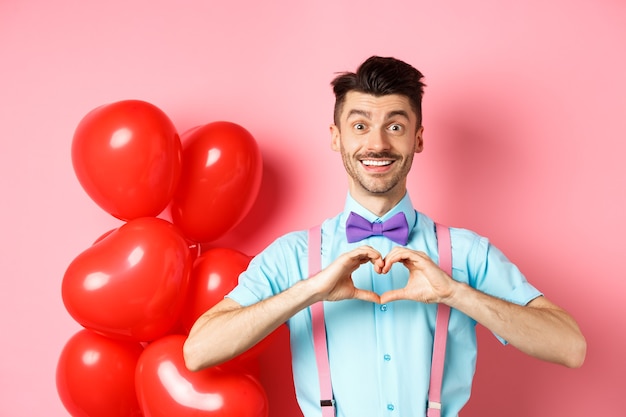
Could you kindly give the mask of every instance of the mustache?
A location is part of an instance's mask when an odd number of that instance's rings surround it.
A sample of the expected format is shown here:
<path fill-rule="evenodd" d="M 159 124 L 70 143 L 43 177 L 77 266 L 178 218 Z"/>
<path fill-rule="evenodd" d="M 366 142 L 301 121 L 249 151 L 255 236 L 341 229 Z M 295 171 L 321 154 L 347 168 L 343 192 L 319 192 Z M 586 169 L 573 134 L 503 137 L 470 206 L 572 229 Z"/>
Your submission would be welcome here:
<path fill-rule="evenodd" d="M 359 159 L 399 159 L 399 155 L 393 154 L 389 152 L 368 152 L 370 153 L 366 153 L 357 155 L 358 160 Z"/>

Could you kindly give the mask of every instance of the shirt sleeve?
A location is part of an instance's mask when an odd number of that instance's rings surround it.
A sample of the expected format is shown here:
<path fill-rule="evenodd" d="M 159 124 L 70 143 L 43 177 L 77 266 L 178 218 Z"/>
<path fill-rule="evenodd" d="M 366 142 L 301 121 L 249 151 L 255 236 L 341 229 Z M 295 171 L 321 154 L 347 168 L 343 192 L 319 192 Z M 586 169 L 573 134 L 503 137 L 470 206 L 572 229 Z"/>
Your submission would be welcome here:
<path fill-rule="evenodd" d="M 248 267 L 239 277 L 238 284 L 226 297 L 231 299 L 243 306 L 248 306 L 279 293 L 287 289 L 299 280 L 303 279 L 303 268 L 308 268 L 306 232 L 293 232 L 277 239 L 259 254 L 253 258 Z"/>
<path fill-rule="evenodd" d="M 525 305 L 543 294 L 529 283 L 518 267 L 514 264 L 496 247 L 485 237 L 476 236 L 472 245 L 468 259 L 468 269 L 470 285 L 480 291 L 490 295 L 518 305 Z M 507 341 L 495 335 L 504 345 Z"/>
<path fill-rule="evenodd" d="M 509 261 L 507 257 L 496 247 L 483 237 L 478 237 L 475 241 L 472 250 L 470 268 L 470 280 L 475 288 L 485 293 L 519 305 L 526 305 L 535 298 L 542 295 L 535 287 L 530 284 L 516 265 Z"/>

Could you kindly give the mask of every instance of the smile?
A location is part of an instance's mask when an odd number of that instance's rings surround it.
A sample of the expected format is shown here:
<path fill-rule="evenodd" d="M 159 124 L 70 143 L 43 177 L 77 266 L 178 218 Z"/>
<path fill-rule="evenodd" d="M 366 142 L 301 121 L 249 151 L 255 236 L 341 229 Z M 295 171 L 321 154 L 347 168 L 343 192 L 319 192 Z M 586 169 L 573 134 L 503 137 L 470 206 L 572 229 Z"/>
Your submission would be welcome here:
<path fill-rule="evenodd" d="M 370 166 L 387 166 L 393 163 L 393 161 L 389 160 L 363 160 L 362 163 L 363 165 Z"/>

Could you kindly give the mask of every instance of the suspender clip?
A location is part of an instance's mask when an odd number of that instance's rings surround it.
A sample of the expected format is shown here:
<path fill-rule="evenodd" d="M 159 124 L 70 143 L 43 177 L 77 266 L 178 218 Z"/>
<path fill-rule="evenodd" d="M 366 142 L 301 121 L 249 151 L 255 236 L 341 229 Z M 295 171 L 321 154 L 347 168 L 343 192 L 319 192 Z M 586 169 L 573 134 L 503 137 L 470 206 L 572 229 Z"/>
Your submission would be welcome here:
<path fill-rule="evenodd" d="M 430 409 L 434 409 L 441 410 L 442 405 L 441 404 L 440 402 L 430 401 L 428 401 L 428 408 Z"/>
<path fill-rule="evenodd" d="M 329 399 L 331 400 L 320 400 L 320 403 L 321 407 L 334 407 L 335 405 L 335 400 L 333 399 Z"/>

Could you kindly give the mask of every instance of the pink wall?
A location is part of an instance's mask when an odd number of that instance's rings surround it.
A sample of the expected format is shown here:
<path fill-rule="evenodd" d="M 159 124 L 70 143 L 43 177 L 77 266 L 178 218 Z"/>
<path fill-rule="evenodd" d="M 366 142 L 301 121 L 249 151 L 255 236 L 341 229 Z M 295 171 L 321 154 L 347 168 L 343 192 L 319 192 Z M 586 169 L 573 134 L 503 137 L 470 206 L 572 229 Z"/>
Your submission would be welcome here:
<path fill-rule="evenodd" d="M 341 209 L 346 189 L 340 160 L 329 148 L 332 97 L 328 84 L 335 71 L 350 70 L 370 54 L 398 56 L 426 73 L 425 122 L 425 152 L 417 158 L 409 187 L 419 208 L 443 222 L 476 230 L 493 239 L 549 297 L 575 315 L 588 339 L 588 357 L 582 369 L 570 370 L 530 359 L 511 348 L 502 348 L 486 331 L 480 330 L 479 366 L 473 396 L 465 415 L 548 416 L 622 415 L 626 409 L 624 350 L 626 346 L 622 237 L 626 235 L 626 169 L 624 165 L 626 120 L 626 5 L 618 0 L 449 1 L 445 2 L 325 0 L 316 2 L 192 1 L 6 1 L 0 2 L 0 181 L 3 227 L 0 243 L 0 416 L 67 416 L 55 390 L 55 366 L 64 343 L 80 328 L 63 307 L 60 290 L 63 275 L 70 261 L 104 232 L 121 224 L 92 203 L 77 181 L 70 160 L 71 139 L 77 123 L 92 107 L 132 97 L 154 103 L 167 113 L 180 131 L 216 120 L 227 120 L 243 125 L 256 137 L 263 154 L 265 169 L 260 198 L 243 225 L 215 244 L 254 254 L 280 233 L 309 225 Z M 281 406 L 281 391 L 291 393 L 287 366 L 273 374 L 265 368 L 263 381 L 278 380 L 269 390 L 273 417 L 297 415 L 291 396 Z M 280 343 L 266 361 L 278 361 L 286 352 Z M 243 228 L 255 219 L 262 223 L 249 234 Z"/>

